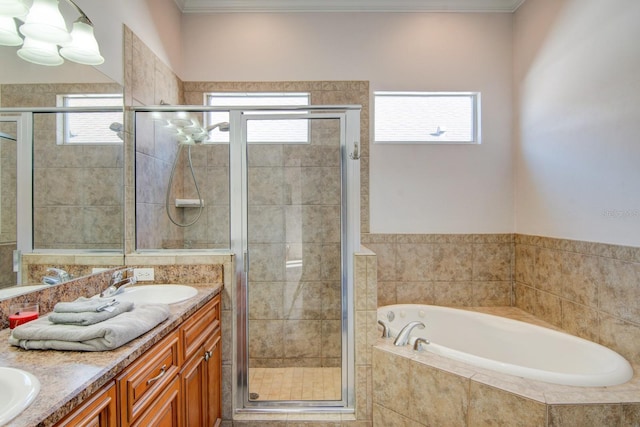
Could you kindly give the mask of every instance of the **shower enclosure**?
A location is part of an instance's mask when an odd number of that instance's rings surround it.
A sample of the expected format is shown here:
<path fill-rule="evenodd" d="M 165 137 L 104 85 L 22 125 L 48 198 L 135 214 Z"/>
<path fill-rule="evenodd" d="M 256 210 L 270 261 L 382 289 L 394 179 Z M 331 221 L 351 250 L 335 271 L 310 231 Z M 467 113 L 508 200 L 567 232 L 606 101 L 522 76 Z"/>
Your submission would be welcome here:
<path fill-rule="evenodd" d="M 223 346 L 233 346 L 232 359 L 233 408 L 237 412 L 314 410 L 323 411 L 351 411 L 354 404 L 354 383 L 353 254 L 359 247 L 359 155 L 360 106 L 232 107 L 225 109 L 224 125 L 220 126 L 219 107 L 161 107 L 136 107 L 136 145 L 165 147 L 158 151 L 136 147 L 136 218 L 139 244 L 156 246 L 145 249 L 181 249 L 232 250 L 235 265 L 234 282 L 226 285 L 231 301 L 233 339 L 223 342 Z M 188 228 L 174 225 L 163 210 L 170 212 L 176 223 L 190 223 L 198 214 L 201 218 Z M 139 234 L 142 228 L 163 236 L 153 244 L 153 234 Z M 164 170 L 162 176 L 142 176 L 155 170 Z M 179 143 L 191 145 L 190 150 L 178 149 Z M 148 142 L 150 130 L 156 142 Z M 173 180 L 167 177 L 173 168 Z M 214 127 L 216 135 L 207 134 Z"/>

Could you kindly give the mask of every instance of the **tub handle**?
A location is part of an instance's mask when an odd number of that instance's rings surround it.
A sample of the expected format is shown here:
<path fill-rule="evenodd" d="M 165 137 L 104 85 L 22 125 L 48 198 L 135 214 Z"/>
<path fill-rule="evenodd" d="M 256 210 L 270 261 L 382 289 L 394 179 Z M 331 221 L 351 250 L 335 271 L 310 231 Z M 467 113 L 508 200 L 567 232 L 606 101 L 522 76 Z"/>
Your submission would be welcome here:
<path fill-rule="evenodd" d="M 383 329 L 382 334 L 382 338 L 390 338 L 390 329 L 384 321 L 380 320 L 378 320 L 377 323 L 382 326 Z"/>
<path fill-rule="evenodd" d="M 417 338 L 414 343 L 413 350 L 416 351 L 421 351 L 421 347 L 420 344 L 424 344 L 426 345 L 430 344 L 430 341 L 426 339 L 422 338 Z"/>

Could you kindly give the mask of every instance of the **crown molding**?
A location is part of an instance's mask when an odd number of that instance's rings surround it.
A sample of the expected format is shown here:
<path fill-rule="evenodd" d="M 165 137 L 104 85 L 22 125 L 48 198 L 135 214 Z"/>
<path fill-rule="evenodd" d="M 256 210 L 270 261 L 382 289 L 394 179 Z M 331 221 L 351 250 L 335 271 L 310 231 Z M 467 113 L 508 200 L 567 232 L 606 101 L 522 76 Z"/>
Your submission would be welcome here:
<path fill-rule="evenodd" d="M 174 0 L 183 13 L 217 13 L 240 12 L 507 12 L 514 12 L 526 0 Z"/>

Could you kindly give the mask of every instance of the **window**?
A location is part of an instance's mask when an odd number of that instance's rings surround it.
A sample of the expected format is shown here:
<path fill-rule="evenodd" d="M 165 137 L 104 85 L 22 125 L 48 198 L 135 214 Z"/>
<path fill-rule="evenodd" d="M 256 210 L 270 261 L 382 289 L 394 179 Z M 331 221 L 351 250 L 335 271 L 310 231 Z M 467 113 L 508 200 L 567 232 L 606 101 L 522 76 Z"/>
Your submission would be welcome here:
<path fill-rule="evenodd" d="M 57 144 L 121 144 L 123 140 L 122 128 L 123 118 L 123 112 L 80 112 L 78 113 L 66 113 L 58 114 L 58 129 Z M 62 107 L 91 107 L 114 106 L 123 106 L 123 99 L 121 94 L 63 94 L 57 96 L 57 106 Z"/>
<path fill-rule="evenodd" d="M 480 94 L 476 92 L 375 92 L 374 134 L 376 143 L 383 143 L 410 144 L 414 143 L 435 144 L 443 143 L 474 144 L 480 144 Z"/>
<path fill-rule="evenodd" d="M 252 143 L 310 143 L 308 120 L 300 119 L 292 120 L 258 120 L 248 122 L 247 135 L 247 142 Z M 310 94 L 294 92 L 289 93 L 251 92 L 246 93 L 226 92 L 206 93 L 206 105 L 217 107 L 246 106 L 303 106 L 310 105 Z M 219 123 L 229 121 L 229 112 L 212 112 L 207 114 L 205 121 L 207 127 L 214 126 Z M 213 128 L 209 135 L 210 140 L 214 142 L 229 142 L 229 134 Z M 278 114 L 282 111 L 267 112 L 263 111 L 259 114 Z M 304 115 L 307 111 L 300 111 Z M 246 114 L 252 114 L 249 110 Z"/>

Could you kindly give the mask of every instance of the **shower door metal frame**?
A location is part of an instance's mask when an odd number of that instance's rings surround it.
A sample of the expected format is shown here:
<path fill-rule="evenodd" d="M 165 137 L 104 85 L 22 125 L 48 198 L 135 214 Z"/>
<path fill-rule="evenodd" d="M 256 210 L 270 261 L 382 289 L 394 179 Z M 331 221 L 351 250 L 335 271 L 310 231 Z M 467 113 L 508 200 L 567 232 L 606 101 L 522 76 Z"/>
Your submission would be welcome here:
<path fill-rule="evenodd" d="M 20 254 L 24 252 L 31 252 L 32 248 L 31 244 L 33 235 L 32 228 L 32 178 L 31 167 L 33 156 L 33 136 L 32 126 L 33 120 L 32 115 L 28 112 L 22 112 L 16 111 L 17 115 L 5 116 L 0 116 L 0 121 L 5 122 L 12 122 L 16 124 L 16 194 L 23 197 L 16 197 L 16 249 L 13 260 L 13 269 L 17 276 L 17 283 L 22 283 L 22 273 L 20 263 Z"/>
<path fill-rule="evenodd" d="M 231 244 L 235 259 L 235 280 L 236 314 L 234 318 L 235 337 L 234 354 L 235 361 L 232 371 L 232 405 L 234 413 L 251 412 L 355 412 L 355 355 L 354 266 L 353 256 L 360 246 L 360 211 L 359 207 L 360 173 L 357 148 L 360 144 L 360 106 L 319 106 L 315 105 L 289 109 L 298 113 L 260 114 L 254 108 L 249 115 L 241 110 L 230 110 L 230 146 L 231 218 L 242 218 L 241 224 L 231 220 Z M 248 340 L 248 275 L 249 263 L 248 240 L 248 157 L 246 128 L 248 120 L 271 120 L 276 119 L 338 119 L 340 123 L 341 216 L 341 253 L 342 347 L 341 351 L 342 399 L 338 401 L 297 400 L 293 401 L 253 401 L 249 400 L 248 377 L 249 373 Z M 354 147 L 354 152 L 348 152 L 350 147 Z"/>

